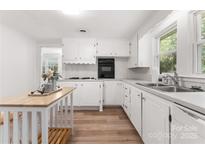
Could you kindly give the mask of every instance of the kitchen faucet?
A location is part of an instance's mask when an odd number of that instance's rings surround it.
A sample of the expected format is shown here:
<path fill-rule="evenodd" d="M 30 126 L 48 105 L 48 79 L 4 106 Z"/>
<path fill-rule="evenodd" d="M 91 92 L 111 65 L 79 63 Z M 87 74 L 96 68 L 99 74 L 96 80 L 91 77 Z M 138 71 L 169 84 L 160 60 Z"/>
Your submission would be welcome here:
<path fill-rule="evenodd" d="M 179 87 L 179 80 L 178 75 L 175 71 L 174 74 L 174 76 L 169 75 L 171 74 L 166 74 L 165 79 L 168 79 L 169 78 L 173 81 L 174 85 L 174 86 Z"/>

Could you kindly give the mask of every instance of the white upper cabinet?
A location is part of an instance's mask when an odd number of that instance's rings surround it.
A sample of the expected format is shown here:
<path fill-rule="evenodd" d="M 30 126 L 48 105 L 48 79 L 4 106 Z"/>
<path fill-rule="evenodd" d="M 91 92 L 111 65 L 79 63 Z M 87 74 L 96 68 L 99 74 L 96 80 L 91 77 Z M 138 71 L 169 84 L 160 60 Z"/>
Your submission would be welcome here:
<path fill-rule="evenodd" d="M 128 68 L 145 67 L 150 67 L 151 65 L 152 59 L 151 61 L 152 55 L 152 38 L 150 33 L 148 32 L 139 38 L 137 32 L 130 41 L 130 57 L 128 63 Z"/>
<path fill-rule="evenodd" d="M 97 42 L 97 56 L 108 57 L 129 57 L 129 42 L 128 40 L 120 39 L 98 39 Z"/>
<path fill-rule="evenodd" d="M 151 34 L 152 33 L 148 32 L 147 33 L 143 35 L 143 36 L 139 38 L 138 51 L 138 67 L 149 67 L 151 66 L 152 58 L 153 58 L 152 55 L 152 39 Z"/>
<path fill-rule="evenodd" d="M 96 62 L 96 43 L 95 39 L 81 38 L 64 38 L 63 41 L 63 61 L 64 63 L 83 64 L 95 64 Z"/>
<path fill-rule="evenodd" d="M 138 66 L 138 37 L 136 32 L 136 35 L 131 39 L 130 44 L 130 57 L 128 63 L 128 68 L 134 68 Z"/>

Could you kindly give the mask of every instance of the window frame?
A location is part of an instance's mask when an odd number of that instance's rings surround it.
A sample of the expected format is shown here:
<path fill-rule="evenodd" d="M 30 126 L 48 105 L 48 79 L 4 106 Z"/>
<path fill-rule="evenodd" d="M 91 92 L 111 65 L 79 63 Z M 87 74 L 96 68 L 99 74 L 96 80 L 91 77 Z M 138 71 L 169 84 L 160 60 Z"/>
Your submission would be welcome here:
<path fill-rule="evenodd" d="M 63 70 L 62 66 L 63 68 L 62 61 L 62 53 L 63 55 L 62 51 L 62 47 L 41 47 L 40 49 L 41 61 L 40 68 L 41 66 L 40 70 L 40 74 L 41 72 L 40 77 L 40 79 L 43 72 L 43 54 L 48 53 L 51 53 L 49 52 L 45 52 L 43 53 L 42 49 L 44 48 L 47 49 L 45 48 L 50 49 L 48 48 L 53 49 L 60 49 L 61 50 L 61 54 L 60 52 L 58 59 L 59 57 L 58 61 L 59 59 L 59 65 L 60 63 L 58 70 L 58 72 L 61 76 L 63 71 Z M 53 53 L 59 53 L 57 51 L 55 52 L 55 50 Z"/>
<path fill-rule="evenodd" d="M 160 51 L 160 45 L 161 37 L 165 36 L 172 32 L 173 31 L 175 31 L 176 29 L 176 33 L 177 35 L 177 24 L 176 22 L 166 28 L 162 31 L 160 33 L 157 37 L 157 54 L 158 70 L 158 74 L 160 75 L 160 54 L 161 56 Z M 177 48 L 176 46 L 176 51 L 171 51 L 163 55 L 168 55 L 172 53 L 176 53 L 176 59 L 177 57 Z M 162 72 L 161 74 L 174 74 L 171 72 Z M 176 61 L 176 65 L 177 65 L 177 59 Z M 177 67 L 176 66 L 176 71 L 177 71 Z"/>
<path fill-rule="evenodd" d="M 194 39 L 193 46 L 194 50 L 193 48 L 194 54 L 193 52 L 194 60 L 194 74 L 196 75 L 205 76 L 205 72 L 204 74 L 201 69 L 199 71 L 199 68 L 201 68 L 201 57 L 200 59 L 201 53 L 199 56 L 199 48 L 204 45 L 205 45 L 205 38 L 203 39 L 201 39 L 201 23 L 200 16 L 199 16 L 201 12 L 205 13 L 205 11 L 195 11 L 193 14 L 193 19 L 194 27 L 193 25 L 194 29 Z"/>

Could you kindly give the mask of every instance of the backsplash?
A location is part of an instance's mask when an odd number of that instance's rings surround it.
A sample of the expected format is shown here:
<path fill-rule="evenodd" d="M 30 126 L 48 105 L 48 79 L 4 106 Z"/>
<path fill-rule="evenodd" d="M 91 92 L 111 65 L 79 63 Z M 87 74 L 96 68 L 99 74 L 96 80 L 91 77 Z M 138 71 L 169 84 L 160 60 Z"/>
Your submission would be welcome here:
<path fill-rule="evenodd" d="M 147 80 L 151 80 L 151 75 L 149 72 L 149 70 L 140 68 L 136 69 L 128 69 L 128 59 L 126 58 L 115 58 L 115 78 L 118 79 L 136 79 Z M 82 77 L 93 77 L 97 78 L 98 68 L 97 64 L 63 64 L 63 77 L 66 78 L 75 77 L 73 76 Z"/>
<path fill-rule="evenodd" d="M 89 64 L 64 64 L 63 69 L 63 76 L 64 78 L 75 77 L 75 76 L 78 77 L 95 77 L 96 79 L 97 75 L 97 65 Z"/>

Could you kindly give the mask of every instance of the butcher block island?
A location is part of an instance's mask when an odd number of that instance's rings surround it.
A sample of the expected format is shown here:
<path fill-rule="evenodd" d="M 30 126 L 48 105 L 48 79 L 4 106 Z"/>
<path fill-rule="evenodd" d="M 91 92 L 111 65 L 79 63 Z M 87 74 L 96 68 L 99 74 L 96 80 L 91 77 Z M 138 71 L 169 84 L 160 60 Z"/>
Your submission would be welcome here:
<path fill-rule="evenodd" d="M 19 144 L 21 143 L 26 144 L 30 143 L 35 144 L 42 144 L 40 143 L 49 144 L 54 144 L 67 143 L 67 142 L 72 134 L 73 130 L 73 92 L 76 88 L 66 87 L 67 88 L 62 88 L 62 90 L 47 96 L 27 96 L 27 95 L 19 97 L 6 99 L 2 99 L 0 102 L 0 143 L 9 144 Z"/>

